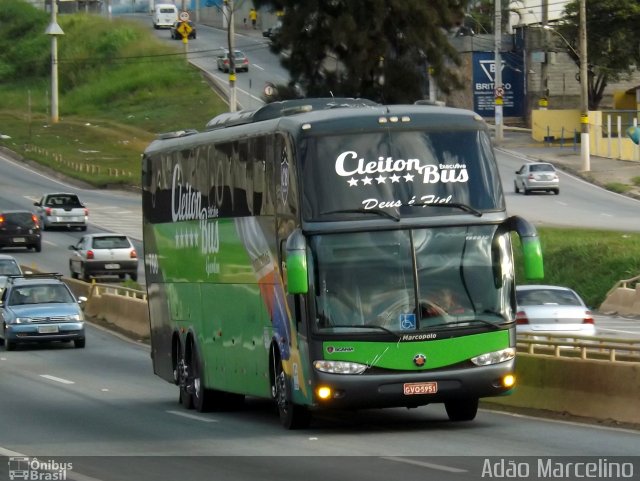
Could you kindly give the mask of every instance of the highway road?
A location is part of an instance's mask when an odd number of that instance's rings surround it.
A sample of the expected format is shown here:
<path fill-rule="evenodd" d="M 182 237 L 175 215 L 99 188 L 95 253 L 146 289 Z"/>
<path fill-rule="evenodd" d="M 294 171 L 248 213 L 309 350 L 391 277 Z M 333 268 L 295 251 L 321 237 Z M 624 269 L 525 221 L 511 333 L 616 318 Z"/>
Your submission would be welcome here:
<path fill-rule="evenodd" d="M 287 466 L 287 472 L 301 473 L 305 466 L 314 468 L 303 479 L 414 479 L 463 480 L 480 479 L 479 465 L 488 457 L 516 458 L 522 460 L 535 458 L 588 456 L 600 459 L 618 456 L 637 456 L 640 451 L 640 431 L 536 418 L 482 409 L 474 422 L 457 424 L 449 422 L 442 404 L 410 410 L 396 409 L 333 413 L 317 416 L 308 430 L 283 431 L 272 403 L 257 399 L 248 399 L 243 407 L 233 412 L 199 413 L 183 410 L 177 402 L 177 388 L 152 375 L 148 347 L 122 339 L 106 331 L 89 327 L 87 349 L 79 350 L 69 346 L 34 347 L 0 354 L 0 384 L 3 388 L 0 443 L 0 455 L 11 456 L 25 455 L 61 461 L 71 457 L 76 472 L 100 480 L 123 479 L 150 480 L 203 479 L 208 468 L 210 479 L 247 479 L 250 473 L 261 472 L 260 479 L 274 479 L 284 473 L 270 464 Z M 317 456 L 341 457 L 327 461 L 311 459 Z M 235 456 L 251 457 L 243 460 L 222 458 Z M 106 455 L 106 459 L 80 457 Z M 201 456 L 195 459 L 182 456 Z"/>

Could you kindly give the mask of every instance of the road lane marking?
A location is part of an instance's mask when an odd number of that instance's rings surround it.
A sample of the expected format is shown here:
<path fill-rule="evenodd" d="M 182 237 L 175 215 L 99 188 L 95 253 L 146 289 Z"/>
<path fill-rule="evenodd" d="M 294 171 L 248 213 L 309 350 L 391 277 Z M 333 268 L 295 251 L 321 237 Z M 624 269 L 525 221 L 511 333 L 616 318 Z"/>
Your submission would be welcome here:
<path fill-rule="evenodd" d="M 166 412 L 168 413 L 187 418 L 203 422 L 211 423 L 212 422 L 218 422 L 218 420 L 203 417 L 191 414 L 185 413 L 179 411 L 167 410 Z"/>
<path fill-rule="evenodd" d="M 53 381 L 58 382 L 64 384 L 75 384 L 75 382 L 61 378 L 50 375 L 40 375 L 40 377 Z"/>
<path fill-rule="evenodd" d="M 425 462 L 411 459 L 396 457 L 381 457 L 381 459 L 408 464 L 424 467 L 431 469 L 449 472 L 454 473 L 461 473 L 468 472 L 467 470 L 445 465 L 430 463 Z"/>
<path fill-rule="evenodd" d="M 264 71 L 265 69 L 260 66 L 259 65 L 254 63 L 252 66 L 259 69 L 260 70 Z"/>

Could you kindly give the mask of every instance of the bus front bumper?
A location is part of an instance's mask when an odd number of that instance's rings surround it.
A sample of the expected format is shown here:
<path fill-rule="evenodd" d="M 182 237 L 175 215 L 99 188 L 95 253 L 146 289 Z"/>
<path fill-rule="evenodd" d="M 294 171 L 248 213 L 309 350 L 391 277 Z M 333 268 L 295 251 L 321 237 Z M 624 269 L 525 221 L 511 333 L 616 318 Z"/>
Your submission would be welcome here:
<path fill-rule="evenodd" d="M 494 365 L 466 367 L 436 371 L 413 371 L 404 373 L 344 375 L 316 372 L 315 407 L 343 409 L 356 408 L 414 407 L 433 403 L 440 403 L 452 400 L 496 396 L 507 394 L 514 386 L 505 386 L 505 377 L 514 374 L 514 359 Z M 318 392 L 323 388 L 329 388 L 331 395 L 325 399 L 320 398 Z"/>

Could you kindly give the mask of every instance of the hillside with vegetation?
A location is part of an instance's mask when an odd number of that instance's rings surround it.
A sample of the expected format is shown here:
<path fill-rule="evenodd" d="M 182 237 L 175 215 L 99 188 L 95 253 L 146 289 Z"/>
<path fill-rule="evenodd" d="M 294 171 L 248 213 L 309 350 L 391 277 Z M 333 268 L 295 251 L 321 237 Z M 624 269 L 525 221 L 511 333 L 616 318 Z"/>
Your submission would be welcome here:
<path fill-rule="evenodd" d="M 51 38 L 45 31 L 51 19 L 49 14 L 21 0 L 2 0 L 0 11 L 0 97 L 4 100 L 0 106 L 0 145 L 31 159 L 99 187 L 117 184 L 139 185 L 139 156 L 158 133 L 188 128 L 203 129 L 208 120 L 227 109 L 225 103 L 215 94 L 199 71 L 186 63 L 181 45 L 170 45 L 157 39 L 149 25 L 114 17 L 111 21 L 105 17 L 83 14 L 58 15 L 58 23 L 65 35 L 58 37 L 59 109 L 59 122 L 51 123 Z"/>

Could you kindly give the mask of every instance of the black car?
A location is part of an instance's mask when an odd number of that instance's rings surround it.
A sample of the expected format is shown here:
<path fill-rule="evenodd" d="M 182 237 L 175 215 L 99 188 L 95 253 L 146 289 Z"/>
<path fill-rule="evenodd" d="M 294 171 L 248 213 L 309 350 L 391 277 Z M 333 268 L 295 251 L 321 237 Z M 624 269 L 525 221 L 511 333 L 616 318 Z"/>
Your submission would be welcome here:
<path fill-rule="evenodd" d="M 177 21 L 172 25 L 170 30 L 171 38 L 179 40 L 183 38 L 183 35 L 180 28 L 181 24 L 185 23 L 189 25 L 188 32 L 188 39 L 196 39 L 196 24 L 190 21 L 185 22 Z M 184 29 L 185 27 L 181 28 Z"/>
<path fill-rule="evenodd" d="M 32 249 L 37 252 L 41 252 L 41 229 L 38 217 L 32 212 L 25 210 L 8 210 L 6 211 L 0 211 L 0 248 L 11 247 L 24 247 L 28 249 Z"/>

